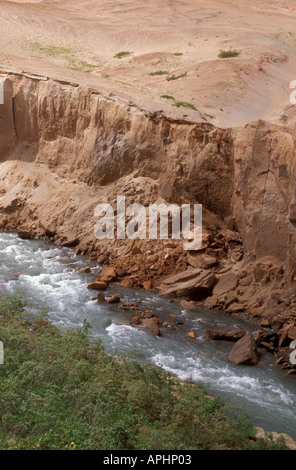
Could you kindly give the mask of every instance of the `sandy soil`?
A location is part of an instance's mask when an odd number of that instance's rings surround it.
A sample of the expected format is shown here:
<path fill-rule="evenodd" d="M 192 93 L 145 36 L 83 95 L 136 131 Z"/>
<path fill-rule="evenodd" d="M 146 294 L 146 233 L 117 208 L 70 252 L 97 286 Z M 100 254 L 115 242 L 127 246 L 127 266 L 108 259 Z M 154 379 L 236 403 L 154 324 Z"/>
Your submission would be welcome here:
<path fill-rule="evenodd" d="M 282 109 L 289 104 L 290 82 L 296 79 L 296 0 L 279 1 L 261 0 L 117 0 L 80 0 L 14 1 L 0 0 L 0 30 L 1 44 L 0 67 L 8 67 L 76 82 L 94 87 L 105 93 L 113 93 L 125 100 L 150 111 L 163 111 L 172 117 L 199 120 L 201 114 L 214 124 L 224 127 L 241 125 L 260 117 L 272 120 L 281 119 Z M 235 49 L 241 53 L 236 57 L 223 59 L 218 57 L 220 50 Z M 196 108 L 174 106 L 175 102 L 188 103 Z M 132 53 L 119 58 L 113 56 L 123 51 Z M 181 77 L 176 80 L 166 80 L 173 75 Z M 168 73 L 161 75 L 150 75 L 160 71 Z M 160 98 L 167 94 L 175 99 Z"/>

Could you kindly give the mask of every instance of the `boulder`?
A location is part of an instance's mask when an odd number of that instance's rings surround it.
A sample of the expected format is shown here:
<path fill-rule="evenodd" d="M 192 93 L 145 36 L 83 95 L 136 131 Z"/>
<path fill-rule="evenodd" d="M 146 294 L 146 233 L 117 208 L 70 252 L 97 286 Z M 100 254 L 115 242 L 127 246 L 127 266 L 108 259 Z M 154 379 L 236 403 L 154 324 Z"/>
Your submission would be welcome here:
<path fill-rule="evenodd" d="M 194 310 L 196 307 L 197 306 L 193 303 L 183 299 L 184 300 L 181 300 L 179 305 L 181 310 Z"/>
<path fill-rule="evenodd" d="M 88 265 L 87 267 L 81 269 L 81 272 L 84 273 L 90 273 L 91 269 Z"/>
<path fill-rule="evenodd" d="M 187 270 L 172 276 L 164 280 L 160 287 L 160 295 L 173 295 L 177 297 L 187 297 L 196 300 L 204 299 L 211 294 L 213 288 L 217 282 L 215 274 L 209 271 L 208 271 L 197 268 L 195 269 L 187 269 Z"/>
<path fill-rule="evenodd" d="M 98 280 L 95 281 L 91 283 L 87 286 L 88 289 L 99 290 L 105 290 L 107 288 L 108 284 L 105 282 Z"/>
<path fill-rule="evenodd" d="M 135 325 L 140 325 L 140 317 L 138 316 L 134 316 L 132 319 L 132 323 Z"/>
<path fill-rule="evenodd" d="M 113 282 L 117 280 L 117 276 L 114 267 L 110 266 L 110 267 L 103 268 L 103 269 L 100 274 L 99 279 L 99 280 L 107 282 Z"/>
<path fill-rule="evenodd" d="M 192 331 L 191 330 L 188 334 L 189 337 L 193 339 L 197 338 L 196 337 L 195 333 Z"/>
<path fill-rule="evenodd" d="M 256 343 L 253 337 L 250 333 L 246 333 L 241 339 L 237 341 L 231 350 L 228 356 L 228 360 L 238 365 L 256 365 L 259 360 L 259 354 L 256 348 Z"/>
<path fill-rule="evenodd" d="M 121 286 L 127 288 L 131 288 L 132 286 L 132 281 L 129 279 L 125 279 L 121 282 Z"/>
<path fill-rule="evenodd" d="M 69 238 L 71 239 L 67 239 L 63 241 L 62 240 L 61 246 L 64 247 L 70 247 L 68 248 L 76 247 L 79 243 L 79 239 L 77 238 Z"/>
<path fill-rule="evenodd" d="M 143 319 L 142 324 L 143 327 L 150 329 L 151 332 L 156 336 L 160 336 L 161 334 L 159 326 L 159 321 L 157 317 L 153 317 L 148 319 Z"/>
<path fill-rule="evenodd" d="M 113 297 L 108 298 L 107 302 L 108 304 L 112 304 L 119 303 L 120 301 L 120 297 L 116 295 L 111 296 Z"/>
<path fill-rule="evenodd" d="M 217 296 L 218 297 L 224 294 L 226 294 L 230 292 L 235 290 L 238 284 L 238 276 L 232 272 L 228 272 L 220 277 L 218 281 L 213 290 L 213 295 Z"/>
<path fill-rule="evenodd" d="M 143 282 L 143 284 L 142 284 L 144 289 L 147 290 L 151 290 L 152 288 L 152 281 L 150 280 Z"/>
<path fill-rule="evenodd" d="M 205 335 L 206 335 L 208 339 L 215 340 L 219 340 L 236 341 L 240 339 L 245 335 L 245 331 L 241 329 L 236 328 L 236 329 L 229 330 L 225 329 L 209 329 L 205 330 Z"/>
<path fill-rule="evenodd" d="M 296 340 L 296 326 L 293 326 L 289 328 L 287 332 L 288 338 L 292 340 Z"/>
<path fill-rule="evenodd" d="M 296 327 L 295 325 L 290 323 L 291 324 L 286 324 L 282 329 L 279 341 L 279 347 L 282 347 L 288 345 L 291 341 L 296 339 Z"/>
<path fill-rule="evenodd" d="M 18 233 L 18 237 L 22 239 L 23 240 L 31 240 L 33 237 L 31 233 L 27 231 L 19 231 Z"/>
<path fill-rule="evenodd" d="M 187 257 L 188 262 L 192 267 L 197 268 L 206 269 L 210 269 L 215 266 L 217 265 L 217 260 L 215 257 L 205 254 L 201 254 L 203 255 L 196 256 L 188 255 L 188 259 Z"/>
<path fill-rule="evenodd" d="M 232 314 L 230 313 L 235 313 L 244 311 L 245 310 L 245 306 L 237 302 L 233 302 L 227 309 L 227 313 Z"/>
<path fill-rule="evenodd" d="M 97 297 L 98 304 L 99 303 L 104 303 L 105 301 L 105 297 L 103 292 L 98 292 Z"/>
<path fill-rule="evenodd" d="M 217 306 L 217 302 L 218 302 L 217 296 L 211 296 L 207 298 L 204 303 L 204 306 L 209 309 L 215 308 Z"/>

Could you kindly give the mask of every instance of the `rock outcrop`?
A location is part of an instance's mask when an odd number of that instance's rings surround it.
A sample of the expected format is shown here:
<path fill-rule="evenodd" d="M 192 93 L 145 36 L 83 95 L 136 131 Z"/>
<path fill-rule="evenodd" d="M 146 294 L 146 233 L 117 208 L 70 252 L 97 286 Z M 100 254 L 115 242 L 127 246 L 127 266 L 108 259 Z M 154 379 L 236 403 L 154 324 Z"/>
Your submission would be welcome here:
<path fill-rule="evenodd" d="M 0 79 L 4 82 L 5 104 L 0 106 L 0 229 L 28 232 L 34 236 L 47 237 L 63 246 L 74 246 L 77 253 L 87 254 L 102 264 L 112 264 L 119 278 L 126 275 L 125 283 L 131 287 L 161 287 L 161 293 L 205 300 L 208 307 L 225 309 L 230 313 L 243 312 L 276 329 L 295 318 L 296 298 L 294 285 L 296 276 L 295 130 L 289 120 L 281 127 L 260 120 L 237 129 L 218 129 L 198 116 L 197 122 L 174 120 L 159 113 L 149 113 L 112 96 L 103 96 L 99 90 L 15 72 L 1 72 Z M 93 212 L 98 203 L 113 203 L 117 195 L 124 195 L 127 203 L 149 204 L 158 201 L 170 203 L 203 203 L 203 244 L 198 252 L 185 252 L 179 240 L 98 240 L 93 233 L 97 219 Z M 187 272 L 197 269 L 193 277 Z"/>

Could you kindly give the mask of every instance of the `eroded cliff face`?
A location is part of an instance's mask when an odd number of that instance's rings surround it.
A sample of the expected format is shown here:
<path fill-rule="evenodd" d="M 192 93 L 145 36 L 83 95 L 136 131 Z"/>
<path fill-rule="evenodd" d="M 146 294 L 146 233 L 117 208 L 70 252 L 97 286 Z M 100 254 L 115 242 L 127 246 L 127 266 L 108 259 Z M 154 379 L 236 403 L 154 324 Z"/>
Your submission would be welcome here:
<path fill-rule="evenodd" d="M 5 89 L 5 104 L 0 106 L 0 229 L 5 230 L 26 230 L 37 236 L 48 236 L 56 242 L 76 246 L 77 251 L 116 264 L 139 285 L 148 279 L 152 282 L 164 275 L 200 266 L 205 255 L 215 258 L 217 262 L 203 264 L 203 269 L 209 269 L 215 273 L 217 285 L 207 298 L 208 306 L 226 308 L 234 312 L 242 311 L 260 317 L 263 322 L 281 323 L 292 317 L 296 301 L 294 294 L 294 277 L 296 273 L 296 252 L 295 139 L 292 131 L 260 121 L 232 130 L 218 129 L 201 119 L 200 122 L 174 121 L 161 114 L 150 114 L 112 96 L 103 96 L 97 91 L 67 83 L 58 83 L 42 77 L 33 77 L 10 73 L 2 75 Z M 101 202 L 114 203 L 117 195 L 125 195 L 127 203 L 136 202 L 146 205 L 159 201 L 182 203 L 202 203 L 204 210 L 204 244 L 199 252 L 183 252 L 178 243 L 139 241 L 98 241 L 94 235 L 94 207 Z M 124 264 L 130 256 L 128 269 Z M 224 279 L 230 273 L 233 279 Z"/>

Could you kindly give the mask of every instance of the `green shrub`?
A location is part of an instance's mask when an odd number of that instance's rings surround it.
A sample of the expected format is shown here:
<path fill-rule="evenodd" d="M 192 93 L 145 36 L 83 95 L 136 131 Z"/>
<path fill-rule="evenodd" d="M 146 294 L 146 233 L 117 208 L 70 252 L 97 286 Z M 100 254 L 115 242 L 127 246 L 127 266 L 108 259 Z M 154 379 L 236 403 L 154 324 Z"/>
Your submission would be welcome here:
<path fill-rule="evenodd" d="M 126 51 L 122 51 L 117 53 L 114 55 L 114 58 L 116 58 L 120 59 L 126 56 L 128 56 L 132 54 L 132 52 Z"/>
<path fill-rule="evenodd" d="M 166 75 L 170 72 L 166 71 L 161 70 L 153 72 L 152 72 L 148 75 L 153 76 L 162 75 Z"/>
<path fill-rule="evenodd" d="M 235 57 L 239 55 L 240 53 L 239 51 L 230 49 L 231 50 L 221 50 L 219 54 L 218 53 L 218 57 L 223 58 Z"/>
<path fill-rule="evenodd" d="M 173 75 L 166 78 L 167 82 L 168 81 L 178 80 L 179 79 L 187 76 L 187 72 L 184 73 L 179 75 L 174 75 L 173 73 Z"/>
<path fill-rule="evenodd" d="M 180 107 L 185 107 L 190 108 L 196 110 L 196 107 L 192 104 L 188 102 L 182 101 L 176 101 L 173 105 L 179 108 Z"/>
<path fill-rule="evenodd" d="M 175 100 L 175 98 L 173 96 L 169 95 L 161 95 L 160 98 L 168 99 L 171 100 Z"/>

